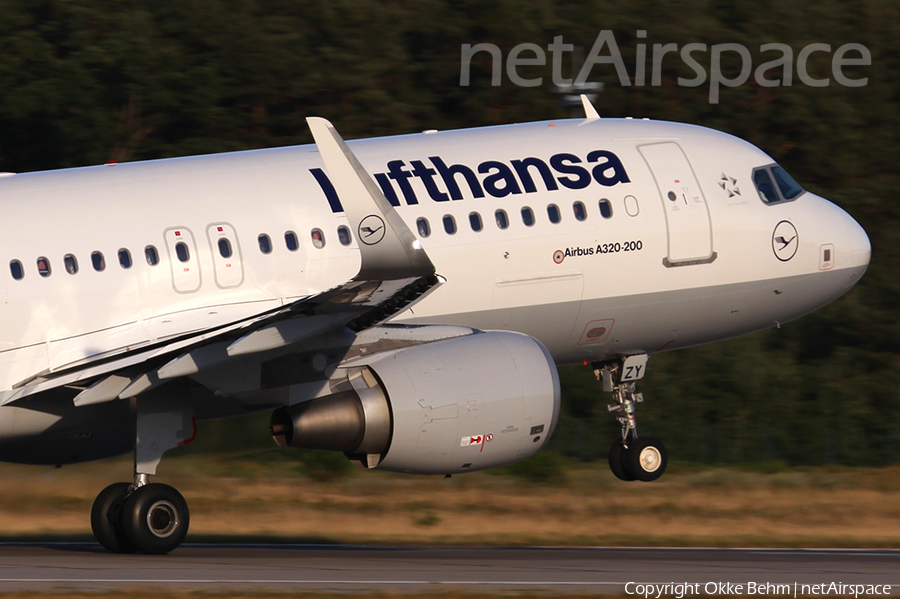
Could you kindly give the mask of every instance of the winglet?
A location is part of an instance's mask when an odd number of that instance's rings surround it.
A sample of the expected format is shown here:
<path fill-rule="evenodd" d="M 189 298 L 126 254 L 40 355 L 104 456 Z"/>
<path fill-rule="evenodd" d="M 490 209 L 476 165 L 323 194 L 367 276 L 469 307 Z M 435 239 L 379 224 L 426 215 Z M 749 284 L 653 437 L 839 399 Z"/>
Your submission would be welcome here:
<path fill-rule="evenodd" d="M 353 153 L 330 122 L 320 117 L 308 117 L 307 122 L 326 167 L 330 179 L 340 199 L 351 228 L 355 232 L 361 254 L 362 264 L 355 280 L 392 280 L 432 275 L 436 269 L 416 238 L 396 212 L 372 177 L 365 171 Z"/>
<path fill-rule="evenodd" d="M 586 94 L 581 94 L 580 96 L 585 113 L 586 120 L 592 120 L 601 118 L 599 114 L 595 108 Z"/>

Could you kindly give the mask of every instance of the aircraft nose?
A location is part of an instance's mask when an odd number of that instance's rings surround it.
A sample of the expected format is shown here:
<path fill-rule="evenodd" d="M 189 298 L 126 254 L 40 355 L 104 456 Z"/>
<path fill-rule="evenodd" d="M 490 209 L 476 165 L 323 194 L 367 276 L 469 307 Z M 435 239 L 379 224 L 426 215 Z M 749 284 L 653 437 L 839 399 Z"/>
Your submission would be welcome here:
<path fill-rule="evenodd" d="M 861 268 L 860 276 L 869 265 L 871 257 L 871 244 L 867 234 L 860 224 L 847 213 L 842 211 L 844 217 L 839 230 L 838 251 L 835 256 L 836 268 Z"/>
<path fill-rule="evenodd" d="M 867 233 L 853 217 L 841 208 L 820 196 L 817 211 L 821 219 L 818 226 L 817 243 L 819 243 L 819 271 L 845 271 L 851 276 L 850 286 L 854 285 L 867 269 L 871 258 L 871 244 Z"/>

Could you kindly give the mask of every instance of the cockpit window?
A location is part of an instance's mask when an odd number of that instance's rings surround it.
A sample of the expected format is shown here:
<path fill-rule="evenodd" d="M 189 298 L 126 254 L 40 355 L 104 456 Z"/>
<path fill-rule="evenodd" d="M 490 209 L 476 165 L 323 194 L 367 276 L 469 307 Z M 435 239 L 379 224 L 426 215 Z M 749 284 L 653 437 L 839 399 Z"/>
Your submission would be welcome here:
<path fill-rule="evenodd" d="M 804 191 L 790 176 L 782 167 L 776 165 L 771 168 L 771 172 L 784 200 L 791 200 L 795 198 Z"/>
<path fill-rule="evenodd" d="M 775 190 L 775 188 L 768 170 L 766 169 L 759 169 L 753 173 L 753 179 L 761 199 L 766 203 L 774 203 L 779 201 L 779 198 Z"/>
<path fill-rule="evenodd" d="M 769 204 L 794 200 L 805 191 L 787 173 L 783 168 L 777 165 L 756 168 L 753 173 L 753 181 L 762 201 Z"/>

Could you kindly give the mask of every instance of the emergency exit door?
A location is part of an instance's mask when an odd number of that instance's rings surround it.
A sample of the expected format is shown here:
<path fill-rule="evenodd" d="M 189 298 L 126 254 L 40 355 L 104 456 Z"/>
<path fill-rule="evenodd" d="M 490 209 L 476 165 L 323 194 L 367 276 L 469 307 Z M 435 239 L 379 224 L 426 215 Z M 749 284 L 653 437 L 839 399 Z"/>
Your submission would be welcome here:
<path fill-rule="evenodd" d="M 196 291 L 201 286 L 201 276 L 195 241 L 192 233 L 189 229 L 182 227 L 180 228 L 172 228 L 165 230 L 164 236 L 171 269 L 173 286 L 177 293 L 190 293 Z"/>
<path fill-rule="evenodd" d="M 242 284 L 244 277 L 241 252 L 236 233 L 233 227 L 226 223 L 215 223 L 207 226 L 207 235 L 215 268 L 214 275 L 217 286 L 223 289 L 237 287 Z"/>
<path fill-rule="evenodd" d="M 711 222 L 707 203 L 689 161 L 680 146 L 673 141 L 639 146 L 638 149 L 647 163 L 654 177 L 665 213 L 668 239 L 667 263 L 671 265 L 711 261 L 714 256 Z"/>

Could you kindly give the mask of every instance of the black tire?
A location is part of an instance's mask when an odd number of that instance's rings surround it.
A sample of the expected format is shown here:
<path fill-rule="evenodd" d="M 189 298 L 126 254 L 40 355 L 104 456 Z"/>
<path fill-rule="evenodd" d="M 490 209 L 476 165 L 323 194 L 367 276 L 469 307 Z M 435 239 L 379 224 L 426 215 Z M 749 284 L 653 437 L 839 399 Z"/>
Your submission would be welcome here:
<path fill-rule="evenodd" d="M 627 451 L 621 440 L 616 440 L 611 447 L 608 458 L 610 468 L 614 475 L 621 480 L 626 481 L 633 481 L 637 479 L 631 472 L 626 463 L 626 459 Z"/>
<path fill-rule="evenodd" d="M 133 549 L 122 529 L 120 516 L 123 503 L 131 487 L 129 483 L 122 482 L 109 485 L 96 498 L 91 511 L 91 527 L 96 540 L 106 549 L 115 553 L 131 553 Z"/>
<path fill-rule="evenodd" d="M 642 437 L 631 441 L 625 458 L 627 466 L 636 479 L 647 482 L 657 480 L 665 472 L 667 465 L 667 451 L 661 441 L 650 437 Z"/>
<path fill-rule="evenodd" d="M 188 532 L 190 516 L 187 504 L 182 495 L 173 487 L 157 483 L 151 483 L 140 487 L 128 496 L 122 508 L 122 525 L 125 536 L 135 549 L 150 554 L 166 554 L 179 547 Z"/>

